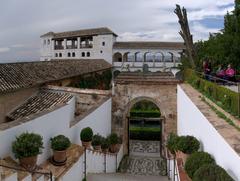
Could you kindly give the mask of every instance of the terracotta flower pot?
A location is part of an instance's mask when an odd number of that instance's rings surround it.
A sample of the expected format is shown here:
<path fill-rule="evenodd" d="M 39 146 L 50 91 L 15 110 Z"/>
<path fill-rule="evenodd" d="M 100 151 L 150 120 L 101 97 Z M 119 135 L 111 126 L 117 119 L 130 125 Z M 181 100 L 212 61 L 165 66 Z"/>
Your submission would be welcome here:
<path fill-rule="evenodd" d="M 110 145 L 110 151 L 111 153 L 115 153 L 119 151 L 119 147 L 118 144 L 114 144 Z"/>
<path fill-rule="evenodd" d="M 82 146 L 83 146 L 87 149 L 91 148 L 91 141 L 85 142 L 87 141 L 82 141 Z"/>
<path fill-rule="evenodd" d="M 53 160 L 56 162 L 61 163 L 66 162 L 67 159 L 66 150 L 60 151 L 53 150 Z"/>
<path fill-rule="evenodd" d="M 20 158 L 19 161 L 21 166 L 26 169 L 32 171 L 36 168 L 37 162 L 37 156 L 32 156 L 30 157 Z"/>
<path fill-rule="evenodd" d="M 181 151 L 177 151 L 176 154 L 177 158 L 181 158 L 183 163 L 184 166 L 186 162 L 186 161 L 189 156 L 189 154 L 186 154 Z"/>
<path fill-rule="evenodd" d="M 101 145 L 97 145 L 93 146 L 94 150 L 99 151 L 101 151 Z"/>

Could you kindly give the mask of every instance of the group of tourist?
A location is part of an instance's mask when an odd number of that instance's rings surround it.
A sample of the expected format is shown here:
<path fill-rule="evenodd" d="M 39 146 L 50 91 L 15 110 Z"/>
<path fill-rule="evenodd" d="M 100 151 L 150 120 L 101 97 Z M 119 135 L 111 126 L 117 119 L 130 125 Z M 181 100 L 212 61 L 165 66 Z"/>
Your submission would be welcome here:
<path fill-rule="evenodd" d="M 203 68 L 204 74 L 206 79 L 209 80 L 211 79 L 211 76 L 215 76 L 221 79 L 227 80 L 229 81 L 233 81 L 237 80 L 235 79 L 236 71 L 233 69 L 231 64 L 228 64 L 227 68 L 225 69 L 224 69 L 222 64 L 219 65 L 217 70 L 215 71 L 217 72 L 213 72 L 211 62 L 207 60 L 203 62 Z"/>

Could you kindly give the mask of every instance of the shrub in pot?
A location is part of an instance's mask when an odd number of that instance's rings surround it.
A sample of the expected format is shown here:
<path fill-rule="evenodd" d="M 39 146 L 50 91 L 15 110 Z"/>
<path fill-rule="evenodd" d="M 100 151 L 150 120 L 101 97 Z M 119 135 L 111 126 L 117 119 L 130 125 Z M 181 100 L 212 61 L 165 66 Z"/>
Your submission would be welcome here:
<path fill-rule="evenodd" d="M 215 164 L 215 161 L 211 155 L 205 152 L 196 152 L 194 153 L 187 158 L 184 168 L 185 168 L 185 170 L 191 179 L 192 178 L 193 178 L 194 173 L 202 166 L 206 164 Z"/>
<path fill-rule="evenodd" d="M 107 138 L 103 138 L 101 146 L 102 151 L 105 153 L 107 153 L 109 150 L 110 142 L 109 144 L 109 139 Z"/>
<path fill-rule="evenodd" d="M 114 153 L 118 152 L 118 144 L 119 138 L 117 134 L 115 133 L 111 133 L 108 137 L 110 146 L 109 149 L 110 147 L 110 152 Z"/>
<path fill-rule="evenodd" d="M 182 158 L 184 164 L 185 164 L 187 157 L 191 154 L 198 151 L 200 147 L 200 143 L 195 137 L 191 136 L 180 136 L 178 139 L 177 144 L 177 148 L 178 152 L 177 153 L 178 157 Z"/>
<path fill-rule="evenodd" d="M 101 146 L 103 138 L 101 135 L 97 134 L 93 136 L 92 143 L 93 148 L 98 151 L 101 151 Z"/>
<path fill-rule="evenodd" d="M 215 164 L 207 164 L 202 166 L 194 173 L 193 180 L 194 181 L 234 181 L 223 168 Z"/>
<path fill-rule="evenodd" d="M 166 146 L 171 153 L 174 154 L 175 154 L 176 150 L 177 152 L 177 148 L 179 137 L 179 136 L 174 133 L 171 133 L 168 137 L 167 141 L 167 145 Z"/>
<path fill-rule="evenodd" d="M 40 135 L 33 133 L 24 133 L 17 137 L 16 136 L 16 140 L 12 143 L 12 150 L 16 158 L 19 159 L 20 165 L 26 169 L 29 170 L 33 170 L 36 168 L 37 160 L 37 156 L 42 153 L 43 145 L 43 139 Z"/>
<path fill-rule="evenodd" d="M 91 128 L 89 127 L 85 127 L 87 128 L 83 128 L 80 134 L 80 138 L 82 142 L 82 145 L 86 148 L 90 148 L 93 135 L 93 132 Z"/>
<path fill-rule="evenodd" d="M 61 163 L 62 163 L 66 162 L 67 158 L 66 153 L 67 148 L 69 148 L 71 144 L 70 140 L 66 137 L 63 135 L 59 135 L 52 138 L 51 139 L 51 147 L 53 150 L 53 158 L 54 162 Z"/>

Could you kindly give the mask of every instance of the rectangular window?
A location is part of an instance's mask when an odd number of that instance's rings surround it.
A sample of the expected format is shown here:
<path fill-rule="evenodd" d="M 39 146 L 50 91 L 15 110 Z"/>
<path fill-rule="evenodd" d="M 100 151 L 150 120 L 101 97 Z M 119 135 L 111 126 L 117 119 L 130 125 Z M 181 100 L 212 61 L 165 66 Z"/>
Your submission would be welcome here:
<path fill-rule="evenodd" d="M 102 46 L 105 46 L 105 42 L 102 42 Z"/>

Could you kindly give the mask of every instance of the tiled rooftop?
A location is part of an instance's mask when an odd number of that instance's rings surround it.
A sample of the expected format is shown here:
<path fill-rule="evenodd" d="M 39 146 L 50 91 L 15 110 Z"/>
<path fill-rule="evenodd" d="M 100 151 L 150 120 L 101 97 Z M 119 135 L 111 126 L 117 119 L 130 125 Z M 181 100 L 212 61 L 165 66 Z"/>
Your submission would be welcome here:
<path fill-rule="evenodd" d="M 115 82 L 119 84 L 127 84 L 131 83 L 132 84 L 146 84 L 150 85 L 157 84 L 176 84 L 181 82 L 175 78 L 171 72 L 159 72 L 151 73 L 133 72 L 122 72 L 116 77 Z"/>
<path fill-rule="evenodd" d="M 178 42 L 157 42 L 138 41 L 134 42 L 115 42 L 113 46 L 113 48 L 118 49 L 162 49 L 167 48 L 165 49 L 180 50 L 178 49 L 182 50 L 186 48 L 185 47 L 184 43 Z"/>
<path fill-rule="evenodd" d="M 36 62 L 11 63 L 0 64 L 0 94 L 6 92 L 14 91 L 23 88 L 32 87 L 41 84 L 53 81 L 60 80 L 77 76 L 89 73 L 103 70 L 108 69 L 113 66 L 104 60 L 100 59 L 94 59 L 82 60 L 84 59 L 76 60 L 71 60 L 65 59 L 67 60 L 60 60 Z"/>
<path fill-rule="evenodd" d="M 20 119 L 23 119 L 28 117 L 42 112 L 50 109 L 57 105 L 64 104 L 66 104 L 73 96 L 69 94 L 65 93 L 59 93 L 42 90 L 35 95 L 31 97 L 18 107 L 7 115 L 7 118 L 12 121 Z"/>
<path fill-rule="evenodd" d="M 84 89 L 83 89 L 68 87 L 63 87 L 48 85 L 46 88 L 50 89 L 49 90 L 61 92 L 66 93 L 68 93 L 74 96 L 75 96 L 76 103 L 75 108 L 75 117 L 73 121 L 72 119 L 70 126 L 72 126 L 76 124 L 85 117 L 95 110 L 101 105 L 109 99 L 111 95 L 111 91 L 105 90 Z"/>
<path fill-rule="evenodd" d="M 106 27 L 100 27 L 102 28 L 85 29 L 78 30 L 74 31 L 70 31 L 54 33 L 55 32 L 49 32 L 41 36 L 42 37 L 52 35 L 54 39 L 64 38 L 71 37 L 87 36 L 100 35 L 112 34 L 116 36 L 117 36 L 113 31 Z"/>

